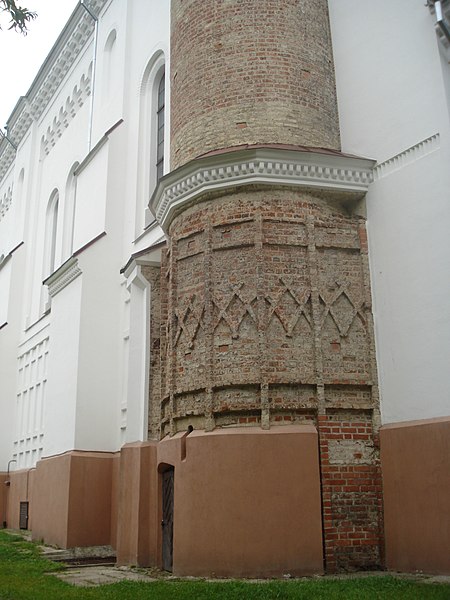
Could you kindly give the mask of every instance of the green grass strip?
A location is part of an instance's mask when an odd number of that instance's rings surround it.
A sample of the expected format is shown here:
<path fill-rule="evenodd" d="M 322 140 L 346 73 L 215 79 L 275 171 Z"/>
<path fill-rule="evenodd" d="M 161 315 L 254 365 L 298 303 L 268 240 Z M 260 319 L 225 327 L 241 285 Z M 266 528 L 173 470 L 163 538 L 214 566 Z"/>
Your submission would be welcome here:
<path fill-rule="evenodd" d="M 22 540 L 23 538 L 0 531 L 0 600 L 129 600 L 195 600 L 213 599 L 218 600 L 313 600 L 317 599 L 330 600 L 363 600 L 367 599 L 394 600 L 450 600 L 450 584 L 431 584 L 389 576 L 364 577 L 334 580 L 329 578 L 320 578 L 283 581 L 274 580 L 258 583 L 232 580 L 225 582 L 214 582 L 201 580 L 162 580 L 148 583 L 127 581 L 90 588 L 75 587 L 54 577 L 51 573 L 62 569 L 60 565 L 45 559 L 40 555 L 36 545 Z"/>

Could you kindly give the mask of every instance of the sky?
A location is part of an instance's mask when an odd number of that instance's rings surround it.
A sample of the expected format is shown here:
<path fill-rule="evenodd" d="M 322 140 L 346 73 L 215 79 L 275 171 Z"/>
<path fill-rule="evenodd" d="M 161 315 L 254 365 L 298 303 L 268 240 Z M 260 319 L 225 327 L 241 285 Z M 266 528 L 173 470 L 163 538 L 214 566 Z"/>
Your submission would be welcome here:
<path fill-rule="evenodd" d="M 74 0 L 18 0 L 17 4 L 23 6 L 37 13 L 37 18 L 28 25 L 29 32 L 26 37 L 12 30 L 8 31 L 8 18 L 4 15 L 0 15 L 0 24 L 2 28 L 0 32 L 0 126 L 4 131 L 4 127 L 20 96 L 26 94 L 39 69 L 78 2 Z"/>

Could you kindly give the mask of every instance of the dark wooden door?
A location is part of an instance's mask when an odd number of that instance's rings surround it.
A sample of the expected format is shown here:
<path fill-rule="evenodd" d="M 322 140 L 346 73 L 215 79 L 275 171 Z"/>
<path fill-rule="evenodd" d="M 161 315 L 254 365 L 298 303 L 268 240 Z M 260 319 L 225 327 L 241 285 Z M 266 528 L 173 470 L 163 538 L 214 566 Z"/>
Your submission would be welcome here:
<path fill-rule="evenodd" d="M 173 557 L 173 522 L 174 500 L 174 468 L 172 467 L 162 473 L 162 518 L 162 568 L 167 571 L 172 571 Z"/>

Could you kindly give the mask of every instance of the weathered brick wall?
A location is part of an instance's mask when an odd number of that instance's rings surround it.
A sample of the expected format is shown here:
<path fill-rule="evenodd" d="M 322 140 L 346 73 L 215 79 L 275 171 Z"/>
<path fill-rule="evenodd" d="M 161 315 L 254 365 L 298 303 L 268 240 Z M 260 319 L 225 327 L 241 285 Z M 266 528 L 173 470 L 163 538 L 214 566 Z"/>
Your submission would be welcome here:
<path fill-rule="evenodd" d="M 148 424 L 148 431 L 149 439 L 159 439 L 160 435 L 160 413 L 161 391 L 161 367 L 160 344 L 161 322 L 161 269 L 156 266 L 142 266 L 142 275 L 150 282 L 150 346 L 149 401 Z"/>
<path fill-rule="evenodd" d="M 187 208 L 171 225 L 168 255 L 163 270 L 168 316 L 165 332 L 162 391 L 162 434 L 177 432 L 192 424 L 195 428 L 241 425 L 268 427 L 272 424 L 310 422 L 317 424 L 320 439 L 326 559 L 328 571 L 381 565 L 381 490 L 376 432 L 379 424 L 378 398 L 365 226 L 362 218 L 351 215 L 337 203 L 311 193 L 282 189 L 247 187 Z"/>
<path fill-rule="evenodd" d="M 172 395 L 173 404 L 163 423 L 174 433 L 178 420 L 188 415 L 206 418 L 202 425 L 213 426 L 215 415 L 243 416 L 242 412 L 254 412 L 257 421 L 267 427 L 276 414 L 316 410 L 319 402 L 317 384 L 330 391 L 330 397 L 323 396 L 322 405 L 369 409 L 375 406 L 371 391 L 376 380 L 374 361 L 369 282 L 365 256 L 362 250 L 360 232 L 365 226 L 360 218 L 348 216 L 344 210 L 310 194 L 279 189 L 247 188 L 191 207 L 174 220 L 170 230 L 170 241 L 165 274 L 169 320 L 163 388 L 163 403 Z"/>
<path fill-rule="evenodd" d="M 320 441 L 325 558 L 328 571 L 372 567 L 381 564 L 381 499 L 377 437 L 379 410 L 365 222 L 345 207 L 345 198 L 273 186 L 247 186 L 198 197 L 175 216 L 170 226 L 168 250 L 162 266 L 161 389 L 161 436 L 186 430 L 189 425 L 208 430 L 223 426 L 260 426 L 312 422 L 317 426 Z M 171 148 L 173 169 L 207 152 L 244 144 L 286 144 L 339 148 L 339 134 L 332 55 L 326 0 L 226 0 L 219 2 L 172 0 L 171 99 Z"/>
<path fill-rule="evenodd" d="M 378 438 L 374 431 L 372 410 L 353 410 L 349 411 L 328 409 L 325 415 L 319 416 L 318 425 L 320 441 L 321 472 L 324 534 L 325 544 L 325 563 L 328 572 L 366 568 L 378 568 L 383 562 L 382 490 Z"/>
<path fill-rule="evenodd" d="M 208 151 L 248 143 L 279 143 L 333 148 L 338 150 L 340 143 L 327 0 L 228 0 L 224 1 L 172 0 L 171 75 L 171 166 L 175 168 Z"/>

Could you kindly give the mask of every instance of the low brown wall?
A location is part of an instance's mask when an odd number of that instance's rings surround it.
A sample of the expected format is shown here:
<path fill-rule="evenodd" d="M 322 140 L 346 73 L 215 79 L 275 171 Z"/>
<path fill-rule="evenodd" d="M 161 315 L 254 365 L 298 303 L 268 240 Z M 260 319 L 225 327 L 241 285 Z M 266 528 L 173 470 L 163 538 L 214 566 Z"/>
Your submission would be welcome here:
<path fill-rule="evenodd" d="M 418 570 L 430 573 L 450 574 L 450 418 L 446 418 L 393 424 L 382 427 L 380 434 L 384 497 L 386 552 L 386 564 L 388 569 L 410 572 Z"/>
<path fill-rule="evenodd" d="M 32 527 L 32 504 L 31 502 L 34 470 L 27 469 L 27 470 L 12 471 L 9 475 L 10 486 L 7 486 L 7 494 L 6 501 L 7 505 L 6 516 L 7 524 L 8 528 L 19 529 L 20 507 L 20 502 L 30 502 L 28 528 Z"/>
<path fill-rule="evenodd" d="M 112 461 L 112 470 L 111 503 L 111 541 L 110 543 L 113 548 L 116 548 L 117 544 L 118 511 L 118 502 L 120 474 L 120 453 L 116 453 Z"/>
<path fill-rule="evenodd" d="M 114 455 L 109 453 L 79 452 L 75 451 L 42 460 L 37 463 L 33 491 L 33 502 L 29 504 L 32 515 L 32 531 L 33 539 L 41 539 L 48 543 L 64 548 L 80 546 L 106 545 L 111 543 L 111 504 Z"/>
<path fill-rule="evenodd" d="M 4 526 L 5 522 L 7 521 L 6 516 L 6 505 L 7 487 L 4 483 L 8 480 L 7 473 L 0 472 L 0 518 L 1 520 L 0 524 L 0 528 Z"/>
<path fill-rule="evenodd" d="M 299 575 L 323 572 L 320 486 L 317 431 L 313 426 L 272 427 L 268 432 L 257 428 L 218 429 L 210 433 L 195 431 L 186 437 L 179 434 L 158 444 L 158 462 L 160 470 L 167 464 L 175 467 L 173 572 L 178 575 L 256 577 L 280 576 L 284 574 Z M 161 519 L 161 502 L 159 498 L 159 514 Z"/>
<path fill-rule="evenodd" d="M 158 561 L 158 478 L 156 466 L 157 444 L 153 442 L 141 443 L 126 444 L 121 450 L 117 515 L 117 561 L 119 565 L 134 565 L 145 566 L 156 565 Z"/>

